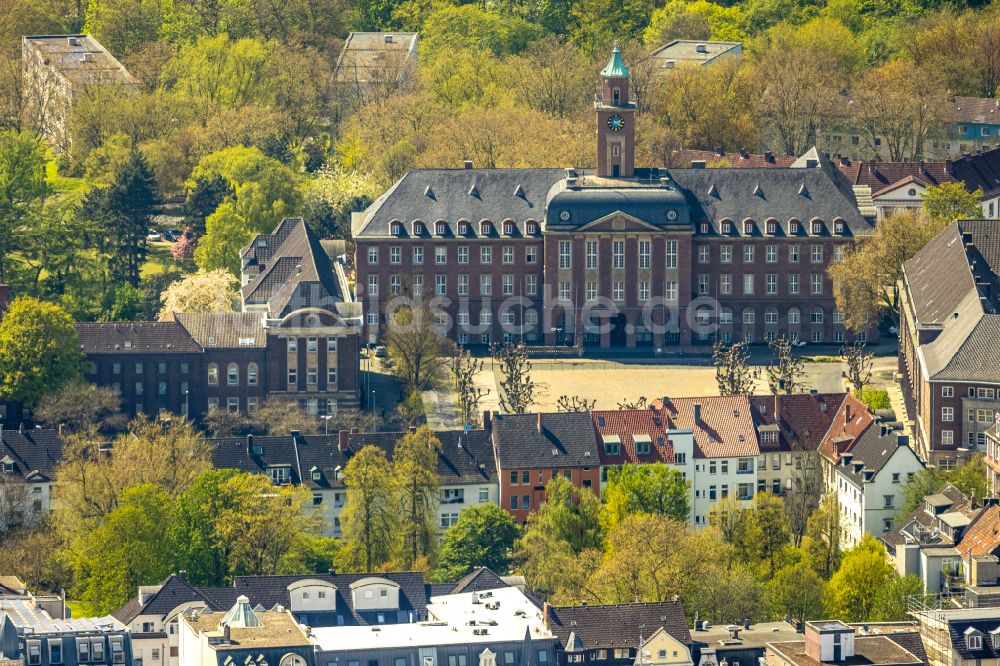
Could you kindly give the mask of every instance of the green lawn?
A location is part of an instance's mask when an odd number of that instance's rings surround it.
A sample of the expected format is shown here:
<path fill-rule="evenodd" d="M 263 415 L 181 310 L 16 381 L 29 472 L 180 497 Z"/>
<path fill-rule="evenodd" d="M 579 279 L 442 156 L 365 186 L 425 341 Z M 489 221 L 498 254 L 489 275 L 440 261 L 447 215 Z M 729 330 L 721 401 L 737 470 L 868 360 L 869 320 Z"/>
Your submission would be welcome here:
<path fill-rule="evenodd" d="M 46 166 L 46 180 L 51 188 L 53 193 L 58 196 L 75 192 L 87 187 L 87 183 L 85 179 L 60 175 L 58 171 L 58 166 L 55 160 L 50 160 Z"/>
<path fill-rule="evenodd" d="M 148 243 L 148 249 L 146 263 L 142 266 L 141 277 L 145 278 L 162 273 L 171 268 L 175 268 L 186 274 L 196 272 L 197 268 L 193 259 L 175 261 L 171 253 L 171 243 L 165 241 Z"/>

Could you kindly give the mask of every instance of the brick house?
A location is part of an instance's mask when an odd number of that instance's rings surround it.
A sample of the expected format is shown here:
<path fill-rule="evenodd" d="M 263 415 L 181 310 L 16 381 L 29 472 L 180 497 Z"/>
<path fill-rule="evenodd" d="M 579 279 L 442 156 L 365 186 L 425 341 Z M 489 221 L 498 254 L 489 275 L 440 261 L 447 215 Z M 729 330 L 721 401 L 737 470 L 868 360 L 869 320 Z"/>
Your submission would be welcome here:
<path fill-rule="evenodd" d="M 539 507 L 545 498 L 545 486 L 556 476 L 563 475 L 579 488 L 587 488 L 599 496 L 601 465 L 597 438 L 590 414 L 583 412 L 561 412 L 557 413 L 495 414 L 489 418 L 498 476 L 500 506 L 509 511 L 518 522 L 524 523 L 530 513 Z"/>
<path fill-rule="evenodd" d="M 852 185 L 827 157 L 814 149 L 785 168 L 636 168 L 633 159 L 635 106 L 629 94 L 629 72 L 616 51 L 603 71 L 597 103 L 596 169 L 473 169 L 413 169 L 351 222 L 357 249 L 358 294 L 364 305 L 366 342 L 379 341 L 396 298 L 433 295 L 432 305 L 451 338 L 466 346 L 518 340 L 531 344 L 566 344 L 597 348 L 703 348 L 717 339 L 764 342 L 781 334 L 814 342 L 838 343 L 850 337 L 835 306 L 827 269 L 858 238 L 872 233 L 872 219 L 861 214 Z"/>
<path fill-rule="evenodd" d="M 107 323 L 77 323 L 82 351 L 87 355 L 87 380 L 119 390 L 126 414 L 174 413 L 197 419 L 216 408 L 247 414 L 268 397 L 295 400 L 310 414 L 324 415 L 358 406 L 360 318 L 340 262 L 300 218 L 283 220 L 272 234 L 258 235 L 242 252 L 242 312 L 185 314 L 172 312 L 159 322 Z"/>
<path fill-rule="evenodd" d="M 974 452 L 986 450 L 986 431 L 992 427 L 1000 410 L 1000 368 L 996 356 L 996 341 L 1000 335 L 1000 294 L 996 271 L 1000 264 L 1000 252 L 993 220 L 963 220 L 950 225 L 927 244 L 915 257 L 904 263 L 900 296 L 899 368 L 907 411 L 914 424 L 915 450 L 925 462 L 947 469 L 953 467 Z"/>

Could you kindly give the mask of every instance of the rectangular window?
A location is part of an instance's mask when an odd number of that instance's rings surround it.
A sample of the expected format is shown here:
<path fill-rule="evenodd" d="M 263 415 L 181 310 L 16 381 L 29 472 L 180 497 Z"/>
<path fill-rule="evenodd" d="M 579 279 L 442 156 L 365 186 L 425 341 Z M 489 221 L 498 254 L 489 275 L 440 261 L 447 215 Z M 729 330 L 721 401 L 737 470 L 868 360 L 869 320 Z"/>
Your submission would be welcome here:
<path fill-rule="evenodd" d="M 423 265 L 423 248 L 418 246 L 419 247 L 413 247 L 412 252 L 412 261 L 414 265 Z"/>
<path fill-rule="evenodd" d="M 597 297 L 597 281 L 587 281 L 585 287 L 585 297 L 587 301 L 594 301 Z"/>
<path fill-rule="evenodd" d="M 731 295 L 732 291 L 732 275 L 727 273 L 725 274 L 720 274 L 720 295 Z"/>
<path fill-rule="evenodd" d="M 743 295 L 754 295 L 754 274 L 744 274 L 743 279 Z"/>
<path fill-rule="evenodd" d="M 799 244 L 791 244 L 788 248 L 789 257 L 788 258 L 789 262 L 794 263 L 798 263 L 799 259 Z"/>
<path fill-rule="evenodd" d="M 800 289 L 799 284 L 799 274 L 789 274 L 789 294 L 799 294 Z"/>
<path fill-rule="evenodd" d="M 104 661 L 104 646 L 103 639 L 96 639 L 91 642 L 92 657 L 94 662 L 98 662 L 99 663 Z"/>
<path fill-rule="evenodd" d="M 821 245 L 815 244 L 811 246 L 811 263 L 822 263 L 823 259 L 823 246 Z"/>
<path fill-rule="evenodd" d="M 585 265 L 587 269 L 596 269 L 598 266 L 598 259 L 599 247 L 597 241 L 591 241 L 587 240 L 585 246 Z"/>
<path fill-rule="evenodd" d="M 391 246 L 390 249 L 390 263 L 395 265 L 401 264 L 401 246 Z"/>
<path fill-rule="evenodd" d="M 504 246 L 502 249 L 502 264 L 514 264 L 514 250 L 513 246 Z"/>
<path fill-rule="evenodd" d="M 445 295 L 447 291 L 447 276 L 443 274 L 439 274 L 435 276 L 435 295 Z"/>
<path fill-rule="evenodd" d="M 765 276 L 766 286 L 766 294 L 777 294 L 777 274 L 768 274 Z"/>
<path fill-rule="evenodd" d="M 744 263 L 754 263 L 755 259 L 755 249 L 754 245 L 750 244 L 746 244 L 744 247 L 743 257 Z"/>
<path fill-rule="evenodd" d="M 513 295 L 514 291 L 514 276 L 511 274 L 506 274 L 502 276 L 502 295 Z"/>
<path fill-rule="evenodd" d="M 36 666 L 41 664 L 41 642 L 36 640 L 31 640 L 26 642 L 27 648 L 27 663 L 31 666 Z"/>
<path fill-rule="evenodd" d="M 698 252 L 698 263 L 704 264 L 709 263 L 710 259 L 710 247 L 706 245 L 704 246 L 700 246 Z"/>
<path fill-rule="evenodd" d="M 954 430 L 941 430 L 941 442 L 942 446 L 949 447 L 954 446 Z"/>
<path fill-rule="evenodd" d="M 954 422 L 954 407 L 942 407 L 941 412 L 941 420 L 944 422 Z"/>
<path fill-rule="evenodd" d="M 639 253 L 639 269 L 646 269 L 650 268 L 650 257 L 651 245 L 650 241 L 639 241 L 638 245 Z"/>
<path fill-rule="evenodd" d="M 368 263 L 374 265 L 378 263 L 379 251 L 379 247 L 370 247 L 368 250 Z"/>
<path fill-rule="evenodd" d="M 402 284 L 401 277 L 398 275 L 394 274 L 390 276 L 390 291 L 391 295 L 400 295 L 402 288 Z"/>
<path fill-rule="evenodd" d="M 667 240 L 665 250 L 665 264 L 666 268 L 677 268 L 677 259 L 678 245 L 676 240 Z"/>
<path fill-rule="evenodd" d="M 732 263 L 732 245 L 727 244 L 720 247 L 720 259 L 721 263 Z"/>
<path fill-rule="evenodd" d="M 558 265 L 560 269 L 569 269 L 571 266 L 571 241 L 559 241 L 558 248 Z"/>
<path fill-rule="evenodd" d="M 368 275 L 368 294 L 372 296 L 378 296 L 378 275 Z"/>
<path fill-rule="evenodd" d="M 461 274 L 457 276 L 457 293 L 461 296 L 468 295 L 469 291 L 469 278 L 468 274 Z"/>
<path fill-rule="evenodd" d="M 613 241 L 612 245 L 613 257 L 612 269 L 620 269 L 624 268 L 624 241 Z"/>
<path fill-rule="evenodd" d="M 488 246 L 480 247 L 480 263 L 485 265 L 492 264 L 492 247 Z"/>
<path fill-rule="evenodd" d="M 624 300 L 625 296 L 624 281 L 615 281 L 613 285 L 613 300 L 620 301 Z"/>
<path fill-rule="evenodd" d="M 698 293 L 703 295 L 709 293 L 710 283 L 710 274 L 699 274 L 698 289 Z"/>
<path fill-rule="evenodd" d="M 777 263 L 777 245 L 766 245 L 766 263 L 771 263 L 769 264 Z"/>
<path fill-rule="evenodd" d="M 491 295 L 492 291 L 492 275 L 480 275 L 480 295 Z"/>
<path fill-rule="evenodd" d="M 525 291 L 526 295 L 537 295 L 537 275 L 526 275 L 525 278 Z"/>
<path fill-rule="evenodd" d="M 954 396 L 954 390 L 953 386 L 942 386 L 941 393 L 942 397 L 947 397 L 949 398 Z"/>
<path fill-rule="evenodd" d="M 435 246 L 435 263 L 439 265 L 443 265 L 447 263 L 447 246 Z"/>
<path fill-rule="evenodd" d="M 559 284 L 559 299 L 563 301 L 569 301 L 571 298 L 571 286 L 569 281 L 560 281 Z"/>
<path fill-rule="evenodd" d="M 644 302 L 649 300 L 650 296 L 650 289 L 648 281 L 643 280 L 639 282 L 638 297 L 640 301 Z"/>
<path fill-rule="evenodd" d="M 665 283 L 665 290 L 664 295 L 666 300 L 672 302 L 676 302 L 678 299 L 678 282 L 670 280 Z"/>
<path fill-rule="evenodd" d="M 469 264 L 469 246 L 459 246 L 457 249 L 457 264 Z"/>
<path fill-rule="evenodd" d="M 525 262 L 531 264 L 536 263 L 537 259 L 537 248 L 534 246 L 527 246 L 525 249 Z"/>
<path fill-rule="evenodd" d="M 823 293 L 823 274 L 817 274 L 813 273 L 815 274 L 811 274 L 811 294 L 817 295 Z"/>

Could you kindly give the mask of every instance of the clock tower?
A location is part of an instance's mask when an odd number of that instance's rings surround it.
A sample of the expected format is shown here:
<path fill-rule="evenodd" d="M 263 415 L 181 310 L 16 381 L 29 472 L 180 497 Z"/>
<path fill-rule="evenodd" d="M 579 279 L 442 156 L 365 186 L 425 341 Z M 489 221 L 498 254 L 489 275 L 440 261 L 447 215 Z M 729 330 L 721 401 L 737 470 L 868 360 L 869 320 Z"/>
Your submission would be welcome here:
<path fill-rule="evenodd" d="M 634 174 L 634 128 L 635 106 L 629 99 L 629 71 L 622 60 L 620 48 L 616 45 L 608 62 L 601 72 L 602 90 L 595 104 L 597 120 L 597 175 L 601 177 L 614 177 L 631 178 Z"/>

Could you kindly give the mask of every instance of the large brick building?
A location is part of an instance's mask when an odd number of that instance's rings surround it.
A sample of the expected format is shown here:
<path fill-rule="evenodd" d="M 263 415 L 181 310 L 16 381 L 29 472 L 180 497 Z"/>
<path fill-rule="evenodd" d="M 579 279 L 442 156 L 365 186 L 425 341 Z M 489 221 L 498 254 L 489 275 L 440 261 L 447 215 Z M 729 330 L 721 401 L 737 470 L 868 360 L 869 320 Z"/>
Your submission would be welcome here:
<path fill-rule="evenodd" d="M 365 211 L 354 216 L 352 227 L 357 246 L 357 294 L 364 305 L 366 342 L 378 342 L 399 299 L 415 295 L 427 298 L 451 337 L 465 346 L 523 339 L 528 344 L 564 344 L 600 347 L 690 348 L 743 338 L 762 343 L 781 334 L 818 343 L 838 343 L 850 337 L 836 308 L 826 269 L 859 237 L 872 233 L 872 218 L 861 214 L 851 184 L 827 157 L 814 149 L 786 168 L 641 169 L 634 167 L 634 105 L 630 99 L 628 71 L 617 50 L 601 74 L 601 91 L 596 102 L 596 169 L 472 169 L 419 169 L 410 171 Z"/>
<path fill-rule="evenodd" d="M 241 253 L 243 271 L 241 292 L 243 313 L 173 314 L 158 322 L 77 324 L 81 346 L 88 359 L 87 379 L 119 390 L 126 414 L 171 412 L 196 419 L 215 408 L 246 414 L 268 398 L 296 400 L 311 414 L 323 415 L 358 406 L 359 309 L 353 301 L 340 264 L 301 219 L 285 219 L 272 234 L 258 235 Z"/>
<path fill-rule="evenodd" d="M 909 417 L 915 421 L 913 429 L 916 450 L 923 460 L 943 468 L 951 468 L 972 452 L 986 450 L 986 433 L 1000 413 L 1000 364 L 996 358 L 1000 337 L 1000 285 L 996 272 L 1000 264 L 1000 235 L 993 220 L 964 220 L 951 224 L 933 239 L 914 257 L 904 264 L 900 302 L 899 367 Z"/>

